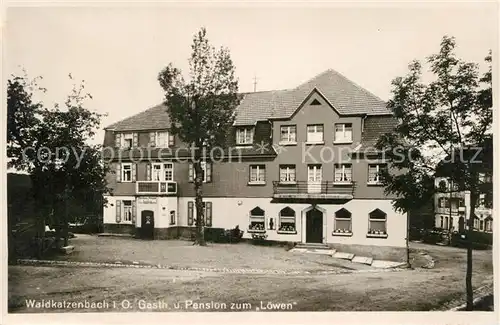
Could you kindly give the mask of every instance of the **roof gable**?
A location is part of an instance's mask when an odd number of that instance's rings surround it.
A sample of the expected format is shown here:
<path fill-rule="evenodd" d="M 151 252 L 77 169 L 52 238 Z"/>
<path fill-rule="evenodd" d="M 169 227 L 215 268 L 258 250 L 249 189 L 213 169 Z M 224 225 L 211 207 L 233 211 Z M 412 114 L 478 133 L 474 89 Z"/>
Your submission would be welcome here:
<path fill-rule="evenodd" d="M 144 111 L 124 119 L 108 126 L 104 129 L 119 131 L 153 130 L 157 130 L 166 129 L 170 127 L 170 119 L 167 111 L 167 107 L 163 104 L 159 104 Z"/>

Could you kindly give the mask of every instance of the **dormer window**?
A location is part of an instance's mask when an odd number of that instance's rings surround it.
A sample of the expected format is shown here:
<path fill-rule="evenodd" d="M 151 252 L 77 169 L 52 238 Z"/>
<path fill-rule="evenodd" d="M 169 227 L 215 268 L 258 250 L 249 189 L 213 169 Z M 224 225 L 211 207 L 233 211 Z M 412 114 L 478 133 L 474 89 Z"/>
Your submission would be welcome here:
<path fill-rule="evenodd" d="M 253 135 L 254 131 L 253 127 L 241 127 L 236 129 L 236 144 L 239 145 L 249 145 L 253 143 Z"/>
<path fill-rule="evenodd" d="M 133 147 L 133 133 L 124 133 L 122 137 L 122 142 L 121 147 L 125 149 L 129 149 Z"/>
<path fill-rule="evenodd" d="M 337 143 L 352 143 L 352 123 L 338 123 L 336 124 L 335 125 L 335 135 L 334 142 Z"/>

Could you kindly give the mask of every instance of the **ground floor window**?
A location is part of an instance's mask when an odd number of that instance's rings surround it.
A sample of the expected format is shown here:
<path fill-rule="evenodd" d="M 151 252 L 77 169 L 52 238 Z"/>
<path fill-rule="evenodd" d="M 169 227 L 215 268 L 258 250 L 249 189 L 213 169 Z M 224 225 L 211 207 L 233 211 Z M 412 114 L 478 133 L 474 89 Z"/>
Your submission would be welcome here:
<path fill-rule="evenodd" d="M 170 211 L 170 225 L 175 225 L 176 223 L 175 211 Z"/>
<path fill-rule="evenodd" d="M 339 234 L 337 235 L 348 234 L 352 234 L 352 217 L 351 213 L 347 210 L 343 208 L 335 212 L 334 227 L 334 235 Z"/>
<path fill-rule="evenodd" d="M 289 207 L 285 207 L 280 211 L 279 218 L 279 227 L 278 232 L 285 233 L 296 233 L 296 215 L 294 210 Z"/>
<path fill-rule="evenodd" d="M 249 215 L 250 221 L 249 228 L 249 232 L 265 232 L 265 211 L 260 208 L 260 207 L 256 207 L 250 211 L 250 217 Z"/>
<path fill-rule="evenodd" d="M 485 219 L 485 230 L 489 232 L 492 232 L 492 222 L 493 222 L 492 218 L 489 217 Z"/>
<path fill-rule="evenodd" d="M 204 222 L 203 226 L 208 227 L 212 227 L 212 202 L 203 202 L 204 216 Z M 195 203 L 194 201 L 189 201 L 188 204 L 188 226 L 191 226 L 196 225 L 196 220 L 197 216 L 196 212 Z M 174 212 L 174 217 L 175 215 L 175 211 L 171 211 Z"/>
<path fill-rule="evenodd" d="M 369 224 L 368 235 L 372 237 L 386 237 L 387 235 L 387 214 L 379 209 L 375 209 L 375 210 L 369 213 Z"/>

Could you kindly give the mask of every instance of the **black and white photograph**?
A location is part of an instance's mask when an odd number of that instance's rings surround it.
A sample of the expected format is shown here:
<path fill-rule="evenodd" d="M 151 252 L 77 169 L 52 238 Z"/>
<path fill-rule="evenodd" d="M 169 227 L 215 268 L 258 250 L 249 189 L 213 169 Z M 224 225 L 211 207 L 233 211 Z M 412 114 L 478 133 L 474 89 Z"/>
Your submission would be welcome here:
<path fill-rule="evenodd" d="M 314 312 L 330 324 L 349 316 L 352 322 L 385 324 L 400 314 L 398 323 L 493 324 L 500 322 L 494 292 L 498 287 L 498 221 L 494 220 L 498 197 L 498 159 L 493 159 L 498 139 L 498 105 L 495 100 L 498 63 L 498 2 L 494 2 L 334 3 L 279 2 L 161 3 L 6 4 L 3 19 L 3 81 L 6 100 L 2 114 L 4 141 L 2 203 L 4 222 L 5 317 L 29 317 L 33 322 L 47 314 L 83 322 L 88 315 L 102 324 L 117 316 L 125 323 L 135 317 L 141 323 L 150 318 L 165 322 L 173 315 L 208 321 L 219 314 L 234 323 L 287 323 L 293 319 L 314 320 L 304 312 Z"/>

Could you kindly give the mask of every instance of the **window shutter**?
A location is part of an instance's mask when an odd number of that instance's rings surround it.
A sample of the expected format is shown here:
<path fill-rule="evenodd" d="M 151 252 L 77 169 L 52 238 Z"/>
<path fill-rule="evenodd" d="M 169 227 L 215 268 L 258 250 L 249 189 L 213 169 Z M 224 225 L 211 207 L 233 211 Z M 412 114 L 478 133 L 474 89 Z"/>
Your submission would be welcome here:
<path fill-rule="evenodd" d="M 147 181 L 151 181 L 152 177 L 151 176 L 151 169 L 152 167 L 150 163 L 149 162 L 146 166 L 146 179 Z"/>
<path fill-rule="evenodd" d="M 189 177 L 188 175 L 189 182 L 193 182 L 194 178 L 194 171 L 193 164 L 191 163 L 189 163 Z"/>
<path fill-rule="evenodd" d="M 205 218 L 206 220 L 205 225 L 208 227 L 212 227 L 212 202 L 208 202 L 204 203 L 206 204 Z"/>
<path fill-rule="evenodd" d="M 116 166 L 116 181 L 119 182 L 121 181 L 121 167 L 120 163 L 117 163 Z"/>
<path fill-rule="evenodd" d="M 121 146 L 121 135 L 120 133 L 116 133 L 115 136 L 115 146 L 116 148 L 120 148 Z"/>
<path fill-rule="evenodd" d="M 173 147 L 175 143 L 175 136 L 169 132 L 168 135 L 168 145 L 169 147 Z"/>
<path fill-rule="evenodd" d="M 206 182 L 211 182 L 212 180 L 212 164 L 210 163 L 206 163 Z"/>
<path fill-rule="evenodd" d="M 132 147 L 138 147 L 138 133 L 133 133 L 133 142 Z"/>
<path fill-rule="evenodd" d="M 116 223 L 120 223 L 121 221 L 121 202 L 122 201 L 118 200 L 116 202 Z"/>
<path fill-rule="evenodd" d="M 188 221 L 188 226 L 192 226 L 193 224 L 193 217 L 194 203 L 191 201 L 189 201 L 188 204 L 188 218 L 187 223 Z"/>
<path fill-rule="evenodd" d="M 150 147 L 154 147 L 156 146 L 155 139 L 155 132 L 150 132 L 149 135 L 149 145 Z"/>
<path fill-rule="evenodd" d="M 136 218 L 137 210 L 136 201 L 132 201 L 132 224 L 135 225 L 136 223 Z"/>
<path fill-rule="evenodd" d="M 132 164 L 132 182 L 135 182 L 136 180 L 137 168 L 137 164 Z"/>

